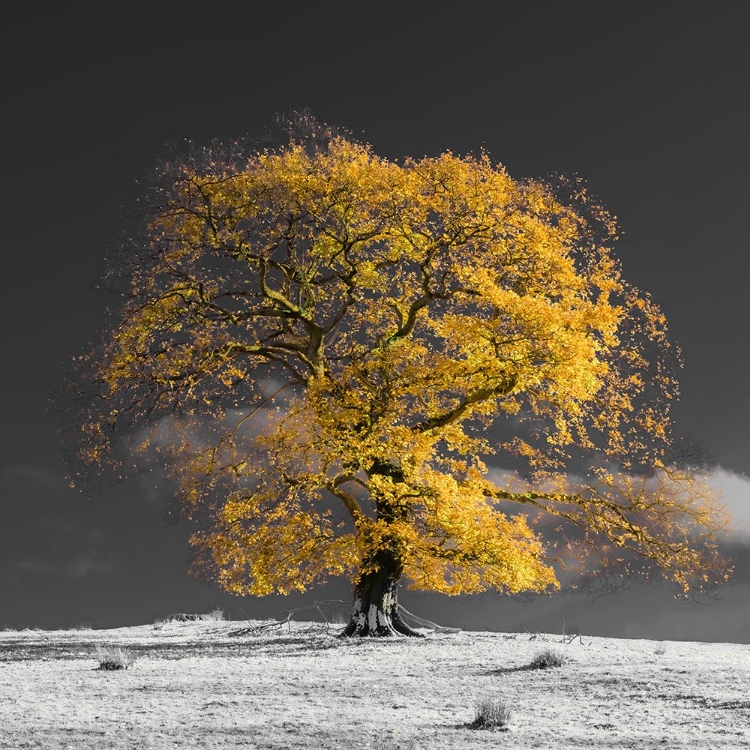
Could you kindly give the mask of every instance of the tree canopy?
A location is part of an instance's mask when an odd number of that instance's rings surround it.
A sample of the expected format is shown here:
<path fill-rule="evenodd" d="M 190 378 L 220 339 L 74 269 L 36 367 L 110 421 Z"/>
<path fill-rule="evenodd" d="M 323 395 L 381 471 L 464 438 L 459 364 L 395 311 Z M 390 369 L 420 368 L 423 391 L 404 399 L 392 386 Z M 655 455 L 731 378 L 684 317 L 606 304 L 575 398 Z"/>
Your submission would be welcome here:
<path fill-rule="evenodd" d="M 313 121 L 307 127 L 273 149 L 245 149 L 240 141 L 198 149 L 162 165 L 151 194 L 146 229 L 125 248 L 130 283 L 99 346 L 80 360 L 94 393 L 82 422 L 85 439 L 79 458 L 95 465 L 136 454 L 167 467 L 183 514 L 199 520 L 194 569 L 235 594 L 303 591 L 330 576 L 347 576 L 356 584 L 352 633 L 406 632 L 395 611 L 397 584 L 404 577 L 415 588 L 453 594 L 494 590 L 511 593 L 554 591 L 563 570 L 579 563 L 603 574 L 663 574 L 686 593 L 726 579 L 728 568 L 715 549 L 715 535 L 727 522 L 715 498 L 693 470 L 669 463 L 670 407 L 678 392 L 665 318 L 654 302 L 624 279 L 611 251 L 617 237 L 616 221 L 577 180 L 516 180 L 485 154 L 388 160 L 368 146 Z M 128 434 L 132 441 L 126 454 L 118 447 Z"/>

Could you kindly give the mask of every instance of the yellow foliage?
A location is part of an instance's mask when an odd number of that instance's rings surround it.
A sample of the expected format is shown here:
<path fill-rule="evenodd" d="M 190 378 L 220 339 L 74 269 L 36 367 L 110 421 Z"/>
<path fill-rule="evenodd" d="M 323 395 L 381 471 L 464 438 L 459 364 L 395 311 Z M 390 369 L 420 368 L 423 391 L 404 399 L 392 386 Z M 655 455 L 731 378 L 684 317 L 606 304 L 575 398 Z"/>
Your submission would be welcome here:
<path fill-rule="evenodd" d="M 133 271 L 131 293 L 98 361 L 95 376 L 112 430 L 139 427 L 138 439 L 174 473 L 186 514 L 205 524 L 193 539 L 202 565 L 230 592 L 260 594 L 301 591 L 330 575 L 360 576 L 388 563 L 416 587 L 453 594 L 494 589 L 511 593 L 556 589 L 560 555 L 549 552 L 535 525 L 545 513 L 617 546 L 634 549 L 685 584 L 706 561 L 692 542 L 716 527 L 716 510 L 685 476 L 689 496 L 666 483 L 644 488 L 625 475 L 541 491 L 544 482 L 560 482 L 570 451 L 596 451 L 601 460 L 645 470 L 663 466 L 669 442 L 669 402 L 678 391 L 667 362 L 670 351 L 664 317 L 653 302 L 622 279 L 610 247 L 616 236 L 615 220 L 576 182 L 568 193 L 538 181 L 515 180 L 488 158 L 450 154 L 393 162 L 346 137 L 331 134 L 323 145 L 293 139 L 280 149 L 243 155 L 217 151 L 165 168 L 163 193 L 148 225 L 148 241 Z M 524 461 L 538 488 L 519 492 L 489 481 L 486 459 L 493 453 Z M 89 460 L 100 461 L 110 441 L 103 419 L 88 422 Z M 493 423 L 507 426 L 491 440 Z"/>

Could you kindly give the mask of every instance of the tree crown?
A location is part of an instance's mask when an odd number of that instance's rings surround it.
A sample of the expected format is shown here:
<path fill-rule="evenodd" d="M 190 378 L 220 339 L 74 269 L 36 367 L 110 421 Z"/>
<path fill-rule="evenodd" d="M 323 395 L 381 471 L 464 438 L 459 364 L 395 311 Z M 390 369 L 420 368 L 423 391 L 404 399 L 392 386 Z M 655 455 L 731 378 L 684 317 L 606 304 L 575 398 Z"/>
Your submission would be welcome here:
<path fill-rule="evenodd" d="M 664 316 L 650 298 L 625 281 L 610 249 L 617 235 L 615 219 L 591 198 L 581 181 L 514 180 L 488 157 L 449 154 L 397 162 L 378 157 L 369 146 L 314 124 L 315 136 L 294 137 L 274 151 L 209 148 L 163 166 L 145 234 L 132 248 L 130 287 L 102 347 L 85 359 L 97 393 L 83 426 L 87 441 L 80 454 L 87 462 L 108 460 L 116 435 L 136 435 L 136 450 L 171 467 L 182 510 L 203 523 L 193 540 L 199 552 L 196 564 L 232 592 L 260 594 L 301 590 L 329 575 L 361 575 L 379 564 L 374 550 L 391 549 L 414 587 L 449 592 L 544 590 L 558 585 L 554 567 L 575 554 L 636 570 L 638 559 L 663 571 L 685 589 L 726 573 L 713 548 L 714 533 L 722 523 L 715 501 L 689 470 L 668 465 L 669 404 L 678 394 Z M 560 527 L 575 530 L 562 552 L 544 544 L 538 532 Z M 570 460 L 575 458 L 582 478 L 570 477 Z M 513 470 L 489 469 L 490 459 Z"/>

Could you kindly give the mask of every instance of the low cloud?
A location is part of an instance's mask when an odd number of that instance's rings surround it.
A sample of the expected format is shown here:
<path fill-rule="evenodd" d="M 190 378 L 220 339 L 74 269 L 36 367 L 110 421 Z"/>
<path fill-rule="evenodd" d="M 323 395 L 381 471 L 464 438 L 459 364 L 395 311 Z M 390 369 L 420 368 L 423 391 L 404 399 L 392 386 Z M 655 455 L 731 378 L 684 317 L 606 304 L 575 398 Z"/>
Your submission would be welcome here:
<path fill-rule="evenodd" d="M 20 464 L 22 465 L 6 466 L 2 468 L 2 476 L 5 481 L 20 481 L 34 486 L 40 488 L 57 491 L 64 490 L 66 486 L 64 478 L 56 472 L 48 467 L 31 464 Z"/>
<path fill-rule="evenodd" d="M 722 500 L 730 510 L 735 522 L 734 534 L 750 544 L 750 477 L 744 474 L 735 472 L 719 466 L 712 474 L 708 480 L 711 485 L 721 490 L 722 494 Z"/>
<path fill-rule="evenodd" d="M 750 544 L 750 476 L 719 466 L 707 477 L 709 485 L 719 490 L 721 494 L 722 501 L 728 508 L 734 520 L 732 535 L 745 543 Z M 489 479 L 499 486 L 523 492 L 528 489 L 527 485 L 516 476 L 514 472 L 500 468 L 492 467 L 488 474 Z M 570 479 L 573 484 L 580 482 L 580 478 L 574 475 L 570 475 Z"/>
<path fill-rule="evenodd" d="M 114 567 L 108 562 L 97 560 L 91 557 L 85 556 L 77 556 L 74 560 L 65 565 L 65 573 L 71 578 L 78 579 L 94 575 L 106 575 L 115 571 Z"/>
<path fill-rule="evenodd" d="M 77 555 L 72 559 L 67 561 L 63 560 L 57 563 L 36 559 L 24 559 L 6 562 L 0 565 L 0 577 L 8 578 L 17 582 L 29 576 L 42 576 L 46 578 L 65 577 L 71 580 L 78 580 L 94 576 L 108 575 L 117 571 L 115 567 L 108 559 L 98 559 L 91 556 Z"/>

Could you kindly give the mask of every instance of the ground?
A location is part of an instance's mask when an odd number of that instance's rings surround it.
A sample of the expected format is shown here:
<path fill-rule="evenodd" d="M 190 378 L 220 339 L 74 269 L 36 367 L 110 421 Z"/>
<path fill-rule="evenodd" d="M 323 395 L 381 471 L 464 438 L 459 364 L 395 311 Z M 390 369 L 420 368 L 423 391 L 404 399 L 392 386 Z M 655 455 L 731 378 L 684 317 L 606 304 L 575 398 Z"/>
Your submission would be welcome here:
<path fill-rule="evenodd" d="M 454 634 L 430 634 L 422 639 L 339 639 L 335 629 L 296 621 L 282 627 L 259 622 L 198 621 L 104 630 L 0 631 L 0 748 L 25 749 L 128 750 L 187 748 L 265 750 L 361 748 L 431 750 L 467 750 L 475 748 L 587 748 L 750 749 L 750 645 L 615 639 L 583 636 L 572 641 L 553 634 L 465 632 Z M 508 732 L 469 729 L 477 701 L 486 696 L 503 697 L 513 709 Z M 134 657 L 133 665 L 121 671 L 98 670 L 97 646 L 124 646 Z M 566 657 L 563 666 L 547 669 L 527 669 L 536 655 L 549 647 Z"/>

